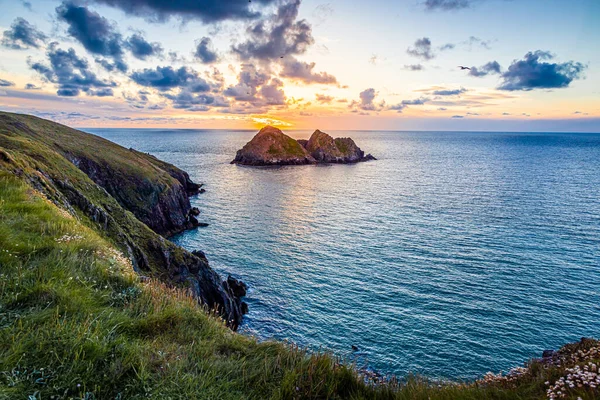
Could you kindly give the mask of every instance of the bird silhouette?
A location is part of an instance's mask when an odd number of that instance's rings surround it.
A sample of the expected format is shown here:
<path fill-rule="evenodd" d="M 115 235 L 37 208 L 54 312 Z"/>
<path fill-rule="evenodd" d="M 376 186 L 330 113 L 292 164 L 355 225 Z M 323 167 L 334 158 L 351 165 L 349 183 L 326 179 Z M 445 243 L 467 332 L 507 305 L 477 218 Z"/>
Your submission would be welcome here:
<path fill-rule="evenodd" d="M 464 66 L 460 66 L 458 67 L 462 70 L 470 70 L 471 68 Z"/>

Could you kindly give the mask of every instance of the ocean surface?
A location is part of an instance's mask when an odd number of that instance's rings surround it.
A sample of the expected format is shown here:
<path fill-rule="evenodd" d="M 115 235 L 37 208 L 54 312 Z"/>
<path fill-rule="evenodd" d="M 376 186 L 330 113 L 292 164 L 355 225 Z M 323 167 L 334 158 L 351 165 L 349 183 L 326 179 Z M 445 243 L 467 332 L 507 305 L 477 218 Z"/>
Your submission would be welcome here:
<path fill-rule="evenodd" d="M 490 371 L 503 371 L 570 341 L 600 334 L 600 134 L 413 132 L 330 132 L 334 136 L 349 136 L 379 160 L 355 165 L 302 166 L 271 168 L 257 168 L 229 165 L 237 150 L 253 137 L 256 131 L 86 129 L 124 146 L 150 153 L 189 172 L 194 181 L 205 183 L 206 192 L 191 201 L 203 211 L 199 219 L 211 226 L 181 234 L 172 240 L 188 249 L 203 249 L 216 271 L 243 279 L 249 286 L 249 311 L 241 330 L 265 338 L 287 339 L 309 348 L 330 350 L 346 359 L 388 374 L 420 373 L 432 378 L 470 379 Z M 294 138 L 309 138 L 310 132 L 290 131 Z"/>

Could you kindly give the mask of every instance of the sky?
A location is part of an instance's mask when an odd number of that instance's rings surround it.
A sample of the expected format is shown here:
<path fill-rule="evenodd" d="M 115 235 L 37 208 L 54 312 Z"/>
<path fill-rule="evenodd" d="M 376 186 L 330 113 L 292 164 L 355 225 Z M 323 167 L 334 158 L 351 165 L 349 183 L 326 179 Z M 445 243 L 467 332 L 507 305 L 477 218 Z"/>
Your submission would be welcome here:
<path fill-rule="evenodd" d="M 286 129 L 359 130 L 439 130 L 600 132 L 600 0 L 373 0 L 367 1 L 311 0 L 0 0 L 0 110 L 32 114 L 77 127 L 254 129 L 269 124 Z"/>

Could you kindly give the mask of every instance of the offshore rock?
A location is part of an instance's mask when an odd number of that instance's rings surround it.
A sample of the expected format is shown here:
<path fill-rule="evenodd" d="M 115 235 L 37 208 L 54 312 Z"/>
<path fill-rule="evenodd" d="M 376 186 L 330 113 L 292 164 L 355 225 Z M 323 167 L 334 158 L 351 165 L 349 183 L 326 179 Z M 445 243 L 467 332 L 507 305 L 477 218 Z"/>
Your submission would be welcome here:
<path fill-rule="evenodd" d="M 316 163 L 314 158 L 310 156 L 304 148 L 294 139 L 286 135 L 280 130 L 271 126 L 266 126 L 259 131 L 242 149 L 238 151 L 232 164 L 237 164 L 258 166 L 277 165 L 299 165 Z"/>
<path fill-rule="evenodd" d="M 317 129 L 308 140 L 302 139 L 296 140 L 286 135 L 281 130 L 267 125 L 257 133 L 242 149 L 238 151 L 232 164 L 238 164 L 256 166 L 283 165 L 296 165 L 326 163 L 354 163 L 362 161 L 376 160 L 371 154 L 365 156 L 364 152 L 359 148 L 351 138 L 335 138 Z"/>

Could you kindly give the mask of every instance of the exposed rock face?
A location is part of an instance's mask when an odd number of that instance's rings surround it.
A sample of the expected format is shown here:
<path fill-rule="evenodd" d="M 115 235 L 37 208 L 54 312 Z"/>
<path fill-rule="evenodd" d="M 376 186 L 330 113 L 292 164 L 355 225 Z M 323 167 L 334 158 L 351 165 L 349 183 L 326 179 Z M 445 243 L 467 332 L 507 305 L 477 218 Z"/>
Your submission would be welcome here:
<path fill-rule="evenodd" d="M 168 236 L 197 226 L 189 215 L 191 208 L 189 197 L 198 193 L 201 185 L 192 182 L 187 173 L 163 162 L 151 156 L 129 149 L 131 155 L 149 157 L 155 167 L 165 175 L 159 179 L 150 179 L 143 175 L 131 174 L 118 168 L 111 167 L 106 163 L 102 164 L 96 159 L 91 159 L 79 153 L 65 152 L 65 156 L 96 183 L 102 187 L 124 207 L 134 213 L 135 216 L 156 232 L 164 236 Z"/>
<path fill-rule="evenodd" d="M 374 159 L 370 154 L 365 156 L 363 151 L 359 148 L 351 138 L 333 138 L 329 135 L 317 129 L 311 136 L 306 145 L 306 149 L 309 153 L 317 162 L 326 163 L 352 163 Z"/>
<path fill-rule="evenodd" d="M 128 150 L 106 140 L 48 121 L 34 117 L 0 112 L 0 169 L 18 176 L 75 218 L 86 218 L 104 236 L 111 239 L 131 260 L 135 270 L 145 276 L 154 276 L 166 282 L 190 288 L 199 301 L 211 309 L 216 309 L 234 330 L 238 327 L 248 306 L 240 299 L 240 290 L 233 290 L 229 282 L 224 280 L 210 267 L 205 255 L 200 251 L 191 253 L 175 245 L 142 222 L 144 216 L 150 221 L 154 218 L 163 221 L 154 227 L 183 226 L 199 211 L 190 208 L 188 195 L 200 190 L 200 186 L 193 184 L 185 172 L 145 154 Z M 152 199 L 152 205 L 146 208 L 143 203 Z M 174 211 L 168 209 L 173 205 Z"/>
<path fill-rule="evenodd" d="M 235 159 L 231 162 L 237 164 L 260 166 L 265 165 L 294 165 L 311 164 L 316 162 L 299 143 L 294 139 L 286 135 L 280 130 L 271 126 L 266 126 L 259 131 L 257 135 L 240 150 L 237 153 Z"/>
<path fill-rule="evenodd" d="M 257 166 L 278 165 L 294 165 L 324 163 L 353 163 L 361 161 L 376 160 L 371 154 L 365 156 L 363 151 L 357 146 L 351 138 L 338 138 L 334 139 L 329 135 L 318 130 L 314 132 L 309 140 L 300 139 L 296 141 L 276 128 L 267 125 L 259 133 L 238 152 L 232 163 Z"/>

